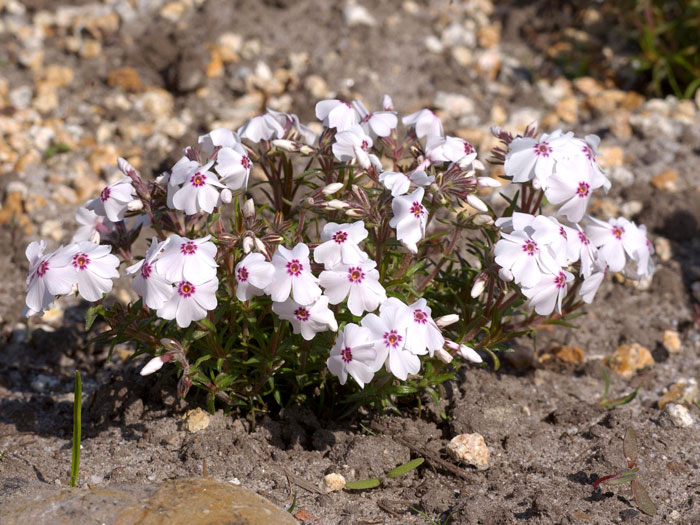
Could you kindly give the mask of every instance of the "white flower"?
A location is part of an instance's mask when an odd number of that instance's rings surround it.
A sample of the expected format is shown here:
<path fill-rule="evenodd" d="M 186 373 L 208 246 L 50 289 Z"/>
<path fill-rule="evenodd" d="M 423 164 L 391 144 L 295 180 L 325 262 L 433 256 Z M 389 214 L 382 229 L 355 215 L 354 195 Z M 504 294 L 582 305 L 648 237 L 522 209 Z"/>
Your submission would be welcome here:
<path fill-rule="evenodd" d="M 416 137 L 420 138 L 428 136 L 440 136 L 444 135 L 442 124 L 439 118 L 430 109 L 422 109 L 418 111 L 402 118 L 402 122 L 406 127 L 415 128 Z"/>
<path fill-rule="evenodd" d="M 99 245 L 100 239 L 100 233 L 108 233 L 112 228 L 112 223 L 105 217 L 97 214 L 86 207 L 79 207 L 75 215 L 75 219 L 81 226 L 77 229 L 72 238 L 71 242 L 89 241 Z"/>
<path fill-rule="evenodd" d="M 563 159 L 569 159 L 576 162 L 579 171 L 584 171 L 588 172 L 593 188 L 603 187 L 606 192 L 610 189 L 611 184 L 598 164 L 596 158 L 598 156 L 597 149 L 601 139 L 595 135 L 587 135 L 583 140 L 578 138 L 573 137 L 561 150 L 556 152 L 555 160 L 559 161 Z"/>
<path fill-rule="evenodd" d="M 265 291 L 269 294 L 274 302 L 284 302 L 291 296 L 298 303 L 302 305 L 309 305 L 315 302 L 321 295 L 321 290 L 318 284 L 318 279 L 310 272 L 309 253 L 308 245 L 300 242 L 291 250 L 279 245 L 272 257 L 272 263 L 275 268 L 274 278 Z"/>
<path fill-rule="evenodd" d="M 127 206 L 132 200 L 136 192 L 129 177 L 124 177 L 118 181 L 105 187 L 101 192 L 99 197 L 87 203 L 86 208 L 92 210 L 98 215 L 105 217 L 113 222 L 122 221 L 127 210 Z"/>
<path fill-rule="evenodd" d="M 354 100 L 353 105 L 360 117 L 360 123 L 366 134 L 374 133 L 375 136 L 384 137 L 391 135 L 392 130 L 396 129 L 398 123 L 398 119 L 395 112 L 389 111 L 369 112 L 360 100 Z"/>
<path fill-rule="evenodd" d="M 409 374 L 416 374 L 420 369 L 420 358 L 406 347 L 407 327 L 411 321 L 410 314 L 407 310 L 396 308 L 380 309 L 380 315 L 368 314 L 362 320 L 361 325 L 370 330 L 372 339 L 374 340 L 377 357 L 373 369 L 378 370 L 384 364 L 387 370 L 400 380 L 406 380 Z"/>
<path fill-rule="evenodd" d="M 607 272 L 606 263 L 599 257 L 594 261 L 593 269 L 589 275 L 584 275 L 584 279 L 579 290 L 579 294 L 585 303 L 590 304 L 593 300 Z"/>
<path fill-rule="evenodd" d="M 217 154 L 217 161 L 216 168 L 217 172 L 221 177 L 221 182 L 234 191 L 247 188 L 248 181 L 252 163 L 244 148 L 240 144 L 233 147 L 223 147 Z"/>
<path fill-rule="evenodd" d="M 593 246 L 583 230 L 576 224 L 577 229 L 570 228 L 566 228 L 568 239 L 568 243 L 569 249 L 567 255 L 569 262 L 573 263 L 580 259 L 580 274 L 587 278 L 592 273 L 595 259 L 596 259 L 598 250 Z"/>
<path fill-rule="evenodd" d="M 311 145 L 315 142 L 316 134 L 307 126 L 300 123 L 299 117 L 295 114 L 283 113 L 267 108 L 267 112 L 283 127 L 286 136 L 292 139 L 301 138 L 306 145 Z"/>
<path fill-rule="evenodd" d="M 599 253 L 602 259 L 613 272 L 622 271 L 626 264 L 627 260 L 626 254 L 637 262 L 648 264 L 649 249 L 647 244 L 645 235 L 641 235 L 635 224 L 621 217 L 609 219 L 607 223 L 589 216 L 590 224 L 586 225 L 585 232 L 593 244 L 599 248 Z"/>
<path fill-rule="evenodd" d="M 543 134 L 539 140 L 528 137 L 518 137 L 510 143 L 504 166 L 505 174 L 512 177 L 512 181 L 516 183 L 524 183 L 535 178 L 533 184 L 537 187 L 546 188 L 548 180 L 554 171 L 556 153 L 565 149 L 569 140 L 573 137 L 573 133 L 562 134 L 561 130 L 556 130 L 551 135 Z"/>
<path fill-rule="evenodd" d="M 141 370 L 139 375 L 144 376 L 149 375 L 161 369 L 164 363 L 163 359 L 159 356 L 152 358 Z"/>
<path fill-rule="evenodd" d="M 353 377 L 361 388 L 372 380 L 375 371 L 376 353 L 371 333 L 368 329 L 349 322 L 339 334 L 326 362 L 328 368 L 331 373 L 339 378 L 341 385 L 345 384 L 348 374 Z"/>
<path fill-rule="evenodd" d="M 359 243 L 368 237 L 368 232 L 365 228 L 363 221 L 358 221 L 351 224 L 326 223 L 321 233 L 321 240 L 325 241 L 314 249 L 314 260 L 318 263 L 324 264 L 325 269 L 332 269 L 337 265 L 341 263 L 346 264 L 355 264 L 367 260 L 367 254 L 359 248 Z"/>
<path fill-rule="evenodd" d="M 92 302 L 101 299 L 105 293 L 109 292 L 113 286 L 112 278 L 118 278 L 119 259 L 110 253 L 112 247 L 105 245 L 97 245 L 87 241 L 77 242 L 77 252 L 72 256 L 71 264 L 77 273 L 78 293 L 85 299 Z"/>
<path fill-rule="evenodd" d="M 448 136 L 444 137 L 440 136 L 429 136 L 426 142 L 426 157 L 434 164 L 440 164 L 446 162 L 458 162 L 462 164 L 467 165 L 476 159 L 477 154 L 472 145 L 468 142 L 456 137 Z"/>
<path fill-rule="evenodd" d="M 292 299 L 288 299 L 283 302 L 273 302 L 272 309 L 280 318 L 291 322 L 293 327 L 293 331 L 296 335 L 300 333 L 305 340 L 312 340 L 318 332 L 337 331 L 338 326 L 333 313 L 328 307 L 329 301 L 327 297 L 321 296 L 315 302 L 310 305 L 301 305 Z"/>
<path fill-rule="evenodd" d="M 415 170 L 408 175 L 400 172 L 386 171 L 382 172 L 379 177 L 379 181 L 383 183 L 386 188 L 391 191 L 391 195 L 395 197 L 406 194 L 409 190 L 411 183 L 423 187 L 430 185 L 435 180 L 435 176 L 428 176 L 424 170 Z"/>
<path fill-rule="evenodd" d="M 211 156 L 216 148 L 219 147 L 235 148 L 241 144 L 240 139 L 236 133 L 226 128 L 217 128 L 205 135 L 199 136 L 198 143 L 202 151 L 209 156 Z"/>
<path fill-rule="evenodd" d="M 392 206 L 393 216 L 389 223 L 392 228 L 396 228 L 398 240 L 413 253 L 417 253 L 417 243 L 424 237 L 428 214 L 427 211 L 421 203 L 424 195 L 424 188 L 418 187 L 411 194 L 403 196 L 395 197 L 392 202 Z"/>
<path fill-rule="evenodd" d="M 529 298 L 528 304 L 540 315 L 549 315 L 556 308 L 557 313 L 562 314 L 561 303 L 567 292 L 567 284 L 574 279 L 574 275 L 566 271 L 561 270 L 556 274 L 546 274 L 532 287 L 522 287 L 522 293 Z"/>
<path fill-rule="evenodd" d="M 132 287 L 136 293 L 143 298 L 143 302 L 150 308 L 157 310 L 172 296 L 173 292 L 172 283 L 158 273 L 155 262 L 159 256 L 172 239 L 172 237 L 165 240 L 159 243 L 156 237 L 154 237 L 144 259 L 126 269 L 128 275 L 135 275 L 131 283 Z"/>
<path fill-rule="evenodd" d="M 337 264 L 333 270 L 325 270 L 319 275 L 320 283 L 324 290 L 324 294 L 328 297 L 331 304 L 339 304 L 347 297 L 348 308 L 353 315 L 359 316 L 365 311 L 370 312 L 375 310 L 380 304 L 386 300 L 386 293 L 383 287 L 379 282 L 379 273 L 376 269 L 376 262 L 368 260 L 351 265 L 345 264 Z"/>
<path fill-rule="evenodd" d="M 554 173 L 549 177 L 545 195 L 547 200 L 553 204 L 562 204 L 557 213 L 564 216 L 570 221 L 576 223 L 582 219 L 586 211 L 591 192 L 596 188 L 591 179 L 591 169 L 580 169 L 579 163 L 571 160 L 562 160 L 557 163 Z"/>
<path fill-rule="evenodd" d="M 353 162 L 357 157 L 358 149 L 368 155 L 369 150 L 373 144 L 372 138 L 368 136 L 358 124 L 343 131 L 339 131 L 335 137 L 335 142 L 332 146 L 332 150 L 335 157 L 342 162 Z"/>
<path fill-rule="evenodd" d="M 184 328 L 188 327 L 192 321 L 197 321 L 202 319 L 207 316 L 207 311 L 212 310 L 217 306 L 216 292 L 218 288 L 218 279 L 215 277 L 212 279 L 201 281 L 194 284 L 188 281 L 182 281 L 175 283 L 175 291 L 169 300 L 164 303 L 162 307 L 157 310 L 157 315 L 164 319 L 170 320 L 175 319 L 179 327 Z"/>
<path fill-rule="evenodd" d="M 469 361 L 477 363 L 481 363 L 483 361 L 481 357 L 476 351 L 464 344 L 459 344 L 455 342 L 450 340 L 446 340 L 445 346 L 456 352 L 461 357 Z"/>
<path fill-rule="evenodd" d="M 252 118 L 239 128 L 237 132 L 241 139 L 247 139 L 254 143 L 258 143 L 263 140 L 267 141 L 278 138 L 282 138 L 284 134 L 283 126 L 271 115 L 267 113 Z"/>
<path fill-rule="evenodd" d="M 259 253 L 249 253 L 246 257 L 237 264 L 235 268 L 235 274 L 237 281 L 236 295 L 240 301 L 248 301 L 254 296 L 259 296 L 265 293 L 265 289 L 271 284 L 275 270 L 274 266 L 270 262 L 266 261 L 264 256 Z M 247 236 L 246 239 L 251 239 Z"/>
<path fill-rule="evenodd" d="M 412 352 L 418 355 L 429 353 L 432 358 L 436 349 L 443 348 L 445 341 L 440 330 L 431 316 L 431 308 L 427 306 L 426 300 L 422 298 L 408 306 L 397 298 L 391 297 L 382 304 L 381 310 L 397 309 L 405 311 L 409 320 L 407 326 L 405 347 Z"/>
<path fill-rule="evenodd" d="M 315 107 L 315 113 L 317 118 L 323 122 L 324 126 L 331 128 L 336 128 L 337 132 L 342 132 L 360 123 L 360 117 L 355 109 L 349 103 L 335 99 L 319 101 Z"/>
<path fill-rule="evenodd" d="M 169 242 L 156 262 L 156 271 L 170 282 L 190 281 L 195 283 L 209 280 L 215 278 L 217 265 L 214 259 L 217 251 L 216 247 L 210 240 L 210 235 L 193 240 L 174 234 L 169 237 Z"/>
<path fill-rule="evenodd" d="M 540 246 L 526 231 L 518 230 L 510 234 L 501 232 L 502 238 L 495 245 L 495 262 L 504 269 L 511 271 L 515 281 L 526 287 L 532 287 L 539 282 L 543 274 L 557 272 L 560 267 L 551 256 L 546 246 Z"/>
<path fill-rule="evenodd" d="M 182 210 L 188 215 L 193 215 L 198 212 L 203 211 L 211 214 L 219 199 L 219 190 L 215 189 L 224 187 L 218 180 L 217 175 L 208 170 L 213 165 L 213 161 L 202 166 L 198 165 L 188 173 L 182 187 L 173 194 L 172 203 L 175 209 Z"/>
<path fill-rule="evenodd" d="M 44 254 L 46 245 L 44 240 L 39 242 L 35 241 L 27 246 L 25 254 L 29 262 L 29 272 L 26 283 L 26 299 L 27 315 L 36 315 L 50 306 L 57 295 L 64 295 L 70 293 L 73 286 L 77 281 L 74 269 L 71 264 L 74 255 L 78 249 L 77 244 L 71 244 L 48 254 Z"/>

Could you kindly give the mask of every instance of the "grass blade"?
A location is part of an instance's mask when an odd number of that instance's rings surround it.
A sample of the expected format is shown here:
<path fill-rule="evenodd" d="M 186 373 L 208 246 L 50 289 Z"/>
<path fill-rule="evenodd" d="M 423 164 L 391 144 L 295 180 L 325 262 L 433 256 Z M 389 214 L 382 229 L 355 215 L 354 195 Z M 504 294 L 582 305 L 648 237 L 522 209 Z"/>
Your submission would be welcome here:
<path fill-rule="evenodd" d="M 364 490 L 378 487 L 380 484 L 380 480 L 376 478 L 372 478 L 370 479 L 362 480 L 350 482 L 346 483 L 345 489 L 354 490 Z"/>
<path fill-rule="evenodd" d="M 79 470 L 80 456 L 81 430 L 81 411 L 82 389 L 80 372 L 76 370 L 75 375 L 74 403 L 73 418 L 73 433 L 72 454 L 70 487 L 75 487 L 77 483 Z"/>
<path fill-rule="evenodd" d="M 424 458 L 418 458 L 404 464 L 400 465 L 393 469 L 388 472 L 387 475 L 390 478 L 396 478 L 418 467 L 424 462 Z"/>

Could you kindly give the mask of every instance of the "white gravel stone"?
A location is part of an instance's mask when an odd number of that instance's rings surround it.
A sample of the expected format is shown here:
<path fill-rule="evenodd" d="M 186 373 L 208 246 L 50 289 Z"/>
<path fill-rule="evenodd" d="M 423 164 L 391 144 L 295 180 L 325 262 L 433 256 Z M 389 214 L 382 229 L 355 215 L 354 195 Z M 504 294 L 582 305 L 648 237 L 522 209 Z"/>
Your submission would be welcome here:
<path fill-rule="evenodd" d="M 684 428 L 693 427 L 695 422 L 693 417 L 685 406 L 679 404 L 671 403 L 666 406 L 665 412 L 670 421 L 676 426 Z"/>
<path fill-rule="evenodd" d="M 450 454 L 457 460 L 473 466 L 480 470 L 485 470 L 489 468 L 488 460 L 489 456 L 489 451 L 482 436 L 477 433 L 472 434 L 463 434 L 455 436 L 450 442 L 447 447 Z"/>
<path fill-rule="evenodd" d="M 323 491 L 327 493 L 342 490 L 346 484 L 346 480 L 344 476 L 340 474 L 336 473 L 331 473 L 326 475 L 321 483 L 320 487 Z"/>
<path fill-rule="evenodd" d="M 345 21 L 348 26 L 364 25 L 369 26 L 375 26 L 377 22 L 375 18 L 368 9 L 352 0 L 348 2 L 343 10 L 343 16 Z"/>

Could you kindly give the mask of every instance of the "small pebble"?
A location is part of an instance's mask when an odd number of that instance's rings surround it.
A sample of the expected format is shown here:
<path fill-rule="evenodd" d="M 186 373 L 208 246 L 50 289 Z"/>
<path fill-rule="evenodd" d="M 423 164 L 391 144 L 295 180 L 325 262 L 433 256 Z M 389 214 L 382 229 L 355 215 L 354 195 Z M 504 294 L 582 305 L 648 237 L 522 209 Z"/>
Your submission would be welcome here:
<path fill-rule="evenodd" d="M 188 431 L 192 433 L 196 433 L 207 428 L 210 423 L 210 415 L 205 411 L 199 408 L 186 412 L 183 418 L 185 421 L 185 425 Z"/>
<path fill-rule="evenodd" d="M 637 343 L 620 345 L 614 353 L 604 359 L 605 364 L 618 374 L 627 377 L 631 377 L 638 371 L 654 363 L 653 357 L 648 349 Z"/>
<path fill-rule="evenodd" d="M 679 332 L 671 330 L 665 330 L 663 337 L 663 344 L 667 351 L 672 354 L 680 353 L 682 347 Z"/>
<path fill-rule="evenodd" d="M 343 475 L 336 473 L 331 473 L 326 475 L 320 485 L 321 490 L 327 493 L 341 490 L 345 487 L 346 483 L 345 477 Z"/>
<path fill-rule="evenodd" d="M 483 436 L 477 433 L 472 434 L 463 434 L 455 436 L 450 442 L 447 447 L 450 454 L 457 460 L 476 467 L 479 470 L 485 470 L 489 468 L 488 460 L 489 458 L 489 451 L 485 443 Z"/>
<path fill-rule="evenodd" d="M 683 428 L 688 428 L 693 426 L 695 422 L 693 417 L 685 406 L 673 403 L 669 403 L 662 414 L 662 426 L 665 420 L 667 427 L 668 423 Z"/>

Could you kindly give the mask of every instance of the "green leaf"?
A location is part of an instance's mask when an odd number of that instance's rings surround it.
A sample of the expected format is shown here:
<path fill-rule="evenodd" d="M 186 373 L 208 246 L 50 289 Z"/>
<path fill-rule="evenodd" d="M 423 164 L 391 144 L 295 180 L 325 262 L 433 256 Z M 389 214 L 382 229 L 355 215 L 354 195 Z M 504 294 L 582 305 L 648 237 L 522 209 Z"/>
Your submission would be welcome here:
<path fill-rule="evenodd" d="M 656 507 L 646 491 L 639 483 L 636 479 L 631 481 L 631 486 L 635 501 L 639 509 L 646 514 L 652 516 L 656 513 Z"/>
<path fill-rule="evenodd" d="M 372 478 L 370 479 L 362 480 L 350 482 L 346 483 L 345 490 L 363 490 L 375 488 L 380 485 L 380 480 L 376 478 Z"/>
<path fill-rule="evenodd" d="M 205 317 L 198 322 L 202 325 L 213 334 L 217 333 L 216 332 L 216 327 L 212 322 L 211 320 L 206 317 Z"/>
<path fill-rule="evenodd" d="M 628 427 L 625 434 L 623 441 L 623 452 L 625 456 L 627 462 L 628 468 L 633 468 L 637 460 L 638 455 L 635 430 L 631 427 Z"/>
<path fill-rule="evenodd" d="M 390 478 L 396 478 L 400 476 L 405 474 L 410 471 L 417 468 L 419 466 L 424 462 L 424 458 L 418 458 L 416 459 L 401 465 L 389 471 L 386 475 Z"/>
<path fill-rule="evenodd" d="M 86 314 L 85 329 L 86 332 L 90 330 L 90 329 L 94 323 L 98 316 L 104 315 L 105 311 L 101 304 L 97 304 L 99 305 L 94 305 L 89 308 Z"/>
<path fill-rule="evenodd" d="M 605 480 L 602 483 L 606 485 L 613 486 L 621 485 L 630 482 L 635 479 L 639 469 L 637 466 L 636 468 L 627 470 L 615 476 Z"/>
<path fill-rule="evenodd" d="M 601 401 L 600 404 L 605 407 L 615 407 L 623 405 L 629 403 L 634 400 L 639 390 L 640 386 L 637 386 L 634 391 L 627 395 L 623 397 L 610 400 Z"/>

